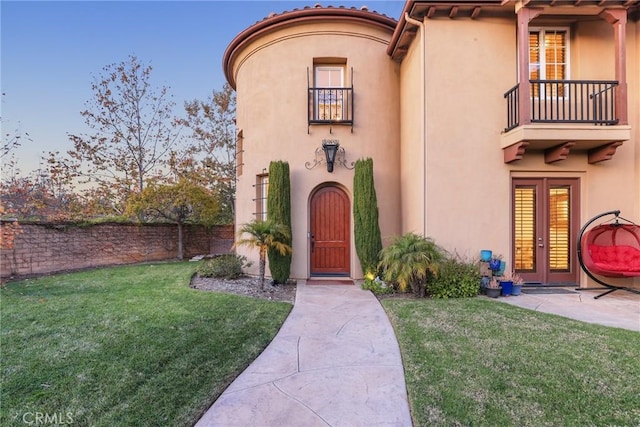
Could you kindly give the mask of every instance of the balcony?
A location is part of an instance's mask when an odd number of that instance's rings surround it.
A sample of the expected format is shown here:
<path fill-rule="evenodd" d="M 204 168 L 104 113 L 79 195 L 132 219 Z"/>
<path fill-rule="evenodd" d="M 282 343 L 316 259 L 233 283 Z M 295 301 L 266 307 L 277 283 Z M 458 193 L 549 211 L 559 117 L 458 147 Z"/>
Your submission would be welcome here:
<path fill-rule="evenodd" d="M 621 107 L 617 96 L 619 85 L 616 81 L 568 80 L 530 80 L 526 99 L 522 99 L 520 84 L 516 85 L 504 94 L 507 104 L 507 124 L 502 135 L 501 145 L 503 149 L 505 164 L 521 159 L 527 150 L 544 151 L 546 163 L 552 163 L 566 159 L 571 151 L 587 151 L 589 164 L 596 163 L 611 159 L 619 145 L 631 137 L 629 126 L 619 125 L 620 121 L 618 111 Z"/>
<path fill-rule="evenodd" d="M 353 129 L 353 88 L 336 88 L 308 87 L 308 125 L 348 125 Z"/>

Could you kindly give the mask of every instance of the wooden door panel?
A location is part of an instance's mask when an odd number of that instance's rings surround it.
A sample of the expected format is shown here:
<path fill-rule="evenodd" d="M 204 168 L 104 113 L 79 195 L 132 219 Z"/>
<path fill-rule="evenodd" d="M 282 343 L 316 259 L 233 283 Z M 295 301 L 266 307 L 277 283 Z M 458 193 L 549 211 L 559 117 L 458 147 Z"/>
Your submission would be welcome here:
<path fill-rule="evenodd" d="M 350 253 L 350 203 L 345 193 L 337 187 L 324 187 L 313 195 L 311 203 L 311 275 L 331 274 L 340 275 L 349 275 Z"/>

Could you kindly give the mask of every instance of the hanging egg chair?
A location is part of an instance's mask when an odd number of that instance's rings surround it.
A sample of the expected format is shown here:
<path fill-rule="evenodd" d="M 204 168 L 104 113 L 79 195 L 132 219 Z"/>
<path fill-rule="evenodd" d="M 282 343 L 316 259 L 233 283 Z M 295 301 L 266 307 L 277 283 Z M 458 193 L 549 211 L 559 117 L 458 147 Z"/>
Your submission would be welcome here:
<path fill-rule="evenodd" d="M 580 265 L 585 272 L 591 279 L 605 287 L 607 291 L 596 296 L 596 299 L 608 294 L 617 290 L 624 290 L 635 293 L 640 294 L 640 289 L 607 283 L 606 278 L 627 278 L 640 277 L 640 226 L 619 216 L 620 210 L 615 210 L 602 213 L 592 218 L 582 227 L 578 236 L 577 247 L 577 254 Z M 591 224 L 606 216 L 613 216 L 609 220 L 588 229 Z"/>

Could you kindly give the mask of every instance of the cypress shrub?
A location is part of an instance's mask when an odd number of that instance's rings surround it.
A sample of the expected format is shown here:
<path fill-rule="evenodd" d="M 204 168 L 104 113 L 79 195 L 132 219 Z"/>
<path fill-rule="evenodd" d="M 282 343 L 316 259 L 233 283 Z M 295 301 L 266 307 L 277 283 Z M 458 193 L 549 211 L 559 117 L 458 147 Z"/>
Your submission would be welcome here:
<path fill-rule="evenodd" d="M 375 189 L 373 171 L 373 160 L 370 158 L 357 160 L 355 165 L 354 182 L 354 201 L 353 205 L 354 221 L 354 231 L 356 252 L 359 258 L 364 276 L 368 273 L 376 273 L 379 259 L 379 255 L 382 248 L 381 235 L 378 220 L 378 212 L 377 199 Z"/>
<path fill-rule="evenodd" d="M 267 216 L 270 221 L 284 225 L 290 236 L 291 236 L 291 219 L 290 172 L 289 163 L 282 161 L 271 161 L 269 169 L 269 187 L 267 197 Z M 268 252 L 269 266 L 274 283 L 284 283 L 290 278 L 291 262 L 292 254 L 290 253 L 283 255 L 271 247 Z M 285 243 L 291 246 L 291 237 Z"/>

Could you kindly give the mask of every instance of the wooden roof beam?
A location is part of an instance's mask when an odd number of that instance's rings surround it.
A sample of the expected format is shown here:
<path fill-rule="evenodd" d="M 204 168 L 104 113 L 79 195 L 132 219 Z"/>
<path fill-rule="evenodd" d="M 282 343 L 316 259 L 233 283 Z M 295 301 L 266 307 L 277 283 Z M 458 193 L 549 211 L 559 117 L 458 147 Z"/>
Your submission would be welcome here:
<path fill-rule="evenodd" d="M 503 148 L 504 163 L 510 163 L 522 159 L 525 153 L 526 149 L 529 144 L 529 141 L 521 141 L 508 147 Z"/>
<path fill-rule="evenodd" d="M 480 14 L 481 8 L 480 6 L 475 6 L 473 10 L 471 15 L 471 19 L 474 19 Z"/>
<path fill-rule="evenodd" d="M 436 7 L 435 6 L 431 6 L 430 8 L 429 6 L 426 16 L 428 18 L 432 18 L 436 11 Z"/>
<path fill-rule="evenodd" d="M 458 12 L 458 6 L 453 6 L 450 11 L 449 16 L 449 18 L 455 18 Z"/>
<path fill-rule="evenodd" d="M 545 163 L 550 164 L 559 161 L 566 160 L 569 154 L 571 149 L 576 143 L 572 141 L 569 141 L 554 147 L 545 150 Z"/>
<path fill-rule="evenodd" d="M 617 148 L 623 144 L 623 141 L 616 141 L 606 145 L 593 149 L 588 152 L 588 163 L 591 164 L 599 163 L 600 162 L 610 160 L 616 152 Z"/>

